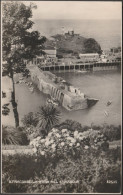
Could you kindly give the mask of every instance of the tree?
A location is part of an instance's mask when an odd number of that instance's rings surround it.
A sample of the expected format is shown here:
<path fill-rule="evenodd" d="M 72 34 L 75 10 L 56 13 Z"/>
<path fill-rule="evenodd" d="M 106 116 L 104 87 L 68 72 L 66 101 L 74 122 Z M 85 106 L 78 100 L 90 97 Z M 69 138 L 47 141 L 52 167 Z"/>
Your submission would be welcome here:
<path fill-rule="evenodd" d="M 14 77 L 14 73 L 20 72 L 24 72 L 26 67 L 24 63 L 24 59 L 30 60 L 36 56 L 36 55 L 41 54 L 42 45 L 45 41 L 45 37 L 41 37 L 39 32 L 38 31 L 34 31 L 30 32 L 31 26 L 32 28 L 33 23 L 30 19 L 32 16 L 32 9 L 36 7 L 35 6 L 31 4 L 27 6 L 21 2 L 9 2 L 7 1 L 2 3 L 2 42 L 3 60 L 7 62 L 3 66 L 3 70 L 7 72 L 6 73 L 12 80 L 13 86 L 13 90 L 11 94 L 11 103 L 12 103 L 15 120 L 15 123 L 16 127 L 19 126 L 19 117 L 17 109 L 17 104 L 15 100 L 15 94 Z"/>
<path fill-rule="evenodd" d="M 51 105 L 47 105 L 40 107 L 40 109 L 38 113 L 37 112 L 37 117 L 39 122 L 38 123 L 37 128 L 41 128 L 41 131 L 44 131 L 46 135 L 47 135 L 50 129 L 54 126 L 58 124 L 59 124 L 60 114 L 60 112 L 55 106 Z"/>
<path fill-rule="evenodd" d="M 94 40 L 96 39 L 90 38 L 84 41 L 85 53 L 97 53 L 101 54 L 102 52 L 100 45 Z"/>

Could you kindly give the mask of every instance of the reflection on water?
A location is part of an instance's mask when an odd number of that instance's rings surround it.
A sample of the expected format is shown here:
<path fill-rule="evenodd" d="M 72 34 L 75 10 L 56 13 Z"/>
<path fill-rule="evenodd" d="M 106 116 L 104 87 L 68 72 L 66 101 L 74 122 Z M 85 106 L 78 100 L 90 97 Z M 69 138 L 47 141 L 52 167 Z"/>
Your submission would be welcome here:
<path fill-rule="evenodd" d="M 80 88 L 82 92 L 91 97 L 93 97 L 99 99 L 99 103 L 98 101 L 97 104 L 92 107 L 88 109 L 75 111 L 68 111 L 65 109 L 60 107 L 62 113 L 62 117 L 61 121 L 64 121 L 66 119 L 70 119 L 75 120 L 81 123 L 82 124 L 90 125 L 92 122 L 96 124 L 101 124 L 105 122 L 109 124 L 114 124 L 118 125 L 121 124 L 121 74 L 118 72 L 114 71 L 114 72 L 105 71 L 103 72 L 99 72 L 87 73 L 85 74 L 72 72 L 62 73 L 57 72 L 56 74 L 72 84 L 76 87 Z M 35 89 L 33 93 L 29 91 L 28 86 L 23 83 L 24 84 L 16 84 L 16 97 L 18 104 L 18 108 L 20 120 L 20 122 L 24 115 L 29 113 L 30 112 L 34 112 L 38 111 L 39 107 L 45 104 L 47 96 L 41 92 L 36 89 Z M 106 105 L 110 99 L 113 103 L 109 106 Z M 10 119 L 10 123 L 14 123 L 15 122 Z M 105 112 L 109 114 L 105 114 L 105 113 Z"/>

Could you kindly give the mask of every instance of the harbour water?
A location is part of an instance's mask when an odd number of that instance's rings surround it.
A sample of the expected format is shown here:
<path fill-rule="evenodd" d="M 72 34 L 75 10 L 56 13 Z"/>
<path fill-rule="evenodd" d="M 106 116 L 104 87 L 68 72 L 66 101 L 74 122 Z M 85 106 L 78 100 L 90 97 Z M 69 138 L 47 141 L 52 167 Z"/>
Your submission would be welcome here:
<path fill-rule="evenodd" d="M 61 111 L 61 121 L 63 121 L 67 119 L 71 119 L 79 122 L 84 125 L 91 125 L 91 123 L 98 124 L 102 124 L 104 123 L 117 125 L 121 124 L 121 73 L 117 71 L 102 71 L 98 72 L 85 73 L 69 72 L 56 72 L 55 74 L 61 77 L 76 87 L 80 88 L 81 91 L 87 95 L 94 98 L 99 99 L 99 100 L 96 105 L 88 109 L 75 111 L 68 111 L 60 106 L 59 108 Z M 30 112 L 37 112 L 40 106 L 43 106 L 46 102 L 47 95 L 44 94 L 36 89 L 35 89 L 33 93 L 31 92 L 26 84 L 22 83 L 23 84 L 17 84 L 15 85 L 16 95 L 16 99 L 18 104 L 18 108 L 20 120 L 20 125 L 21 123 L 22 125 L 21 120 L 24 116 Z M 12 111 L 11 111 L 9 116 L 4 116 L 3 119 L 3 124 L 15 125 L 14 124 L 14 119 L 12 115 Z M 109 106 L 106 105 L 109 100 L 113 103 Z"/>

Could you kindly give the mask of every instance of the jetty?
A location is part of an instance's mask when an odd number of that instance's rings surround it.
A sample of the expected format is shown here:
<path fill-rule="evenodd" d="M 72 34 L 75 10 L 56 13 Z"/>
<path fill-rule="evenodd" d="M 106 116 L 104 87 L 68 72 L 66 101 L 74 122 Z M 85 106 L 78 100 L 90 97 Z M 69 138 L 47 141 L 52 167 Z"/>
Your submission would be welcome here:
<path fill-rule="evenodd" d="M 108 62 L 104 63 L 100 62 L 97 62 L 93 63 L 87 63 L 75 64 L 65 65 L 67 64 L 61 65 L 63 64 L 57 65 L 47 65 L 43 66 L 39 64 L 40 69 L 44 71 L 74 71 L 78 70 L 83 71 L 97 71 L 112 70 L 116 70 L 121 69 L 121 62 Z"/>

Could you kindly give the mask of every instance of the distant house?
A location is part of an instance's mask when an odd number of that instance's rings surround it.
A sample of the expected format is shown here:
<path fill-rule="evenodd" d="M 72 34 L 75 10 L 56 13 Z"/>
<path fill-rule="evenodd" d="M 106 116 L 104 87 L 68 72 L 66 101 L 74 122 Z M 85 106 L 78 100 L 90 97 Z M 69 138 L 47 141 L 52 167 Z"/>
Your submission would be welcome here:
<path fill-rule="evenodd" d="M 113 53 L 117 53 L 121 52 L 121 47 L 114 47 L 109 50 Z"/>
<path fill-rule="evenodd" d="M 99 54 L 97 53 L 88 53 L 82 54 L 80 53 L 79 55 L 80 59 L 84 62 L 92 62 L 100 60 L 99 59 Z"/>
<path fill-rule="evenodd" d="M 47 47 L 44 49 L 44 53 L 45 52 L 47 57 L 54 58 L 56 58 L 56 48 L 51 47 Z"/>

